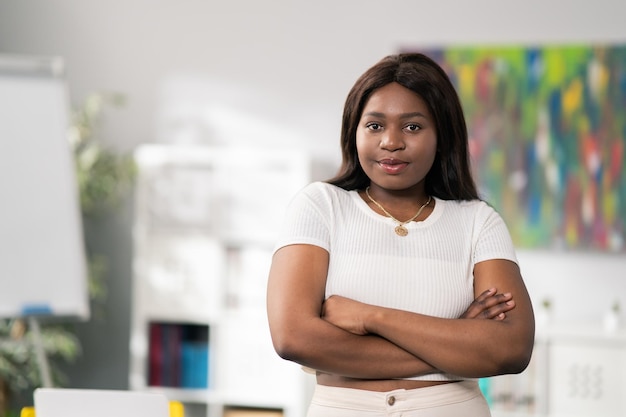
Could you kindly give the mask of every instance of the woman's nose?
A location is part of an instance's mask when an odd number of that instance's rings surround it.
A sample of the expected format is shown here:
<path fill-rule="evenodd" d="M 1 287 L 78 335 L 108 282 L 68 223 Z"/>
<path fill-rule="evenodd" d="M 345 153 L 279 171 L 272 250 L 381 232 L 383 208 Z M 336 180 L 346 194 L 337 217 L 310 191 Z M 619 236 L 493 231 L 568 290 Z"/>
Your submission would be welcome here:
<path fill-rule="evenodd" d="M 381 137 L 380 148 L 390 151 L 395 151 L 404 149 L 405 145 L 401 134 L 397 132 L 391 130 L 387 130 Z"/>

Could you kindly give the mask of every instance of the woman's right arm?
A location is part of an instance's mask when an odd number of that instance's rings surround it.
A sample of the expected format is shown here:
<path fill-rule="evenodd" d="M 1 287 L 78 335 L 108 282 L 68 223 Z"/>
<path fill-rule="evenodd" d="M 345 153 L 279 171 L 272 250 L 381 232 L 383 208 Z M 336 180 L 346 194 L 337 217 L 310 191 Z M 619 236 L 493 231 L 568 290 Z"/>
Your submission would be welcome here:
<path fill-rule="evenodd" d="M 275 350 L 282 358 L 319 371 L 359 379 L 384 379 L 408 377 L 437 372 L 432 366 L 385 339 L 375 335 L 356 335 L 327 322 L 321 317 L 329 260 L 329 252 L 317 246 L 301 244 L 284 246 L 274 254 L 269 277 L 267 299 L 267 310 L 271 334 Z M 501 296 L 487 292 L 475 300 L 465 313 L 465 318 L 490 318 L 498 320 L 508 309 Z"/>
<path fill-rule="evenodd" d="M 355 335 L 331 324 L 321 318 L 329 258 L 328 252 L 318 246 L 297 244 L 283 247 L 274 254 L 269 277 L 267 299 L 267 310 L 271 334 L 275 350 L 283 358 L 320 371 L 360 379 L 384 379 L 406 377 L 435 372 L 431 366 L 384 339 L 373 335 L 363 336 Z"/>

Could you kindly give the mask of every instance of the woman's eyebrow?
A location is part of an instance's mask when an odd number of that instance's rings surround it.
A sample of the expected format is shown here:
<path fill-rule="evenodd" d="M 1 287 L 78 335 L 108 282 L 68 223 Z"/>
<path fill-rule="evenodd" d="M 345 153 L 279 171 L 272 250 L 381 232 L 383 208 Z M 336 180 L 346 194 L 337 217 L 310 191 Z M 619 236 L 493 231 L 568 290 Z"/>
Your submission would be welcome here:
<path fill-rule="evenodd" d="M 400 118 L 404 119 L 411 118 L 416 118 L 414 117 L 421 118 L 427 118 L 428 116 L 420 112 L 410 112 L 412 113 L 407 113 L 400 115 Z"/>
<path fill-rule="evenodd" d="M 402 119 L 415 118 L 413 117 L 424 118 L 429 118 L 424 114 L 420 112 L 412 112 L 408 113 L 405 113 L 398 116 Z M 380 118 L 385 118 L 386 114 L 381 112 L 371 111 L 363 114 L 363 116 L 368 116 Z"/>

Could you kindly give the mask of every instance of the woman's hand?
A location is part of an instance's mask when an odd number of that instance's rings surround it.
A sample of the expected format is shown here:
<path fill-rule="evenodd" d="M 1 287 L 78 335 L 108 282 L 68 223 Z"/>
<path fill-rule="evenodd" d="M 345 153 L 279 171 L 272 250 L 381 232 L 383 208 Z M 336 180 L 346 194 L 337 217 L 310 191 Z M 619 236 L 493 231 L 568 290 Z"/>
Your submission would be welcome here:
<path fill-rule="evenodd" d="M 369 334 L 365 327 L 366 319 L 365 315 L 375 312 L 376 306 L 363 303 L 337 295 L 334 295 L 325 300 L 322 306 L 322 318 L 328 322 L 344 330 L 357 335 Z"/>
<path fill-rule="evenodd" d="M 476 264 L 474 270 L 474 281 L 475 299 L 458 318 L 449 319 L 367 304 L 337 296 L 330 297 L 323 304 L 319 317 L 325 322 L 364 339 L 372 335 L 385 339 L 438 370 L 460 376 L 473 378 L 522 372 L 529 363 L 534 341 L 534 319 L 531 303 L 517 264 L 509 260 L 495 259 Z M 496 288 L 507 289 L 500 294 Z"/>
<path fill-rule="evenodd" d="M 490 288 L 481 294 L 472 302 L 468 308 L 459 318 L 472 319 L 487 319 L 502 320 L 506 318 L 506 313 L 516 307 L 511 293 L 498 294 L 496 288 Z"/>
<path fill-rule="evenodd" d="M 364 335 L 369 333 L 366 327 L 368 321 L 367 316 L 376 313 L 377 307 L 340 296 L 334 295 L 326 300 L 322 307 L 322 318 L 334 325 L 342 329 L 358 335 Z M 504 320 L 507 312 L 515 308 L 515 304 L 510 293 L 501 294 L 497 293 L 496 287 L 485 291 L 477 297 L 460 317 L 464 319 L 485 319 Z"/>

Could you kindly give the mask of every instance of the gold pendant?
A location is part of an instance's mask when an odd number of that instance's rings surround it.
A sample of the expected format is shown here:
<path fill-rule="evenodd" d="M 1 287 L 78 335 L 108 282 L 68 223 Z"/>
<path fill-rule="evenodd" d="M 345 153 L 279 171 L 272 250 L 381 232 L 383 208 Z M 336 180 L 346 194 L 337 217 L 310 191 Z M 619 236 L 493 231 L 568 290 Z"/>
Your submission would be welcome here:
<path fill-rule="evenodd" d="M 408 235 L 408 231 L 403 225 L 399 225 L 395 227 L 395 232 L 398 236 L 402 236 L 403 237 Z"/>

